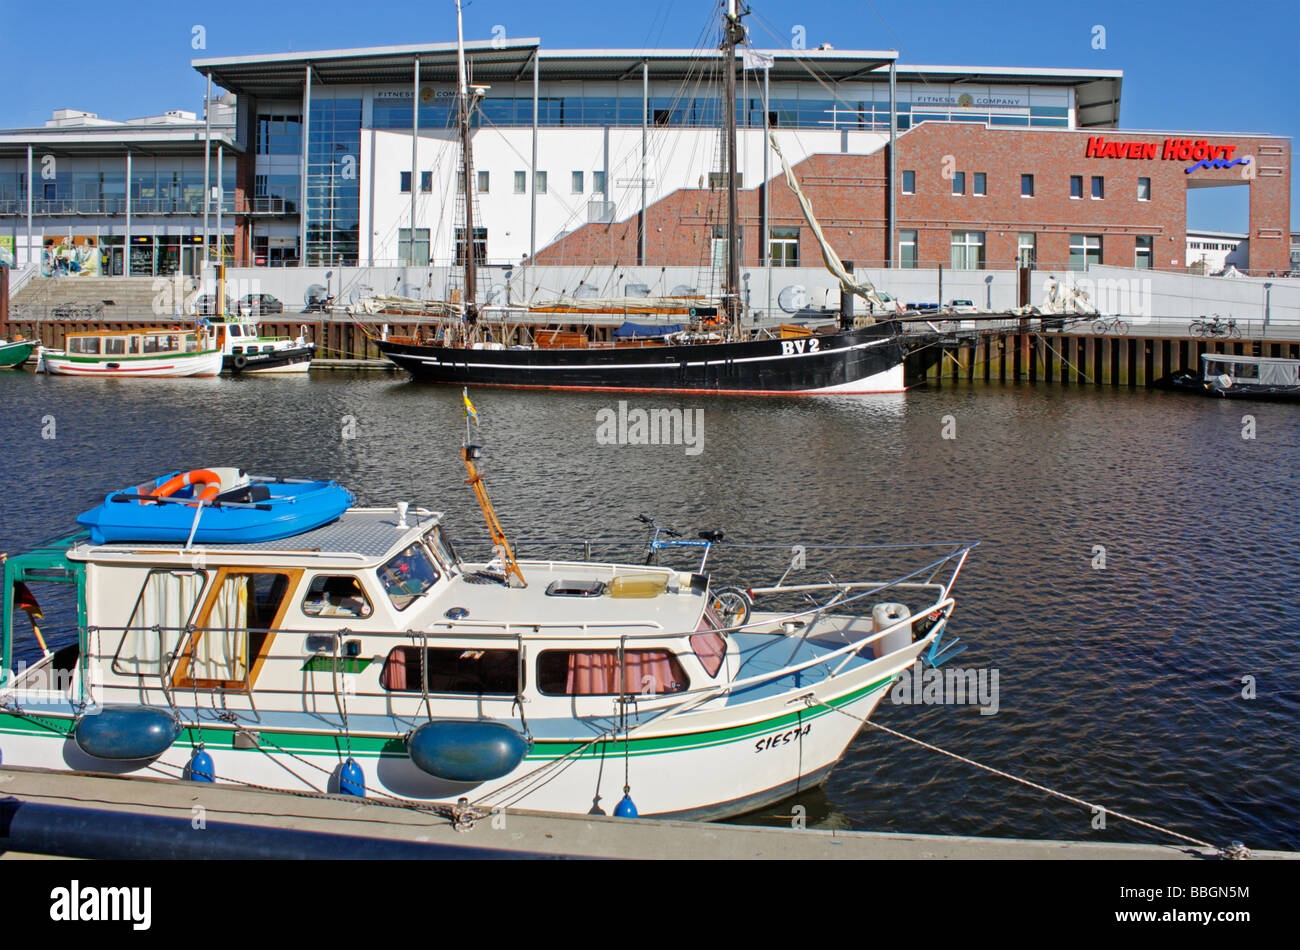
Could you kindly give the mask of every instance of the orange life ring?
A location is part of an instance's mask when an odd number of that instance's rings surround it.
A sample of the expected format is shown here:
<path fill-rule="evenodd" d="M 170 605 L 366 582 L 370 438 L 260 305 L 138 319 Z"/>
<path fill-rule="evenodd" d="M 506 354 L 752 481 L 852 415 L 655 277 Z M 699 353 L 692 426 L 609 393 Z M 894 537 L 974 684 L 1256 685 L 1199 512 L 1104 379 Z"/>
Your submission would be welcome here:
<path fill-rule="evenodd" d="M 210 501 L 219 494 L 221 487 L 221 479 L 218 474 L 210 470 L 193 470 L 175 475 L 151 493 L 160 497 L 169 497 L 186 487 L 200 484 L 204 486 L 201 492 L 196 493 L 195 500 L 201 502 Z"/>

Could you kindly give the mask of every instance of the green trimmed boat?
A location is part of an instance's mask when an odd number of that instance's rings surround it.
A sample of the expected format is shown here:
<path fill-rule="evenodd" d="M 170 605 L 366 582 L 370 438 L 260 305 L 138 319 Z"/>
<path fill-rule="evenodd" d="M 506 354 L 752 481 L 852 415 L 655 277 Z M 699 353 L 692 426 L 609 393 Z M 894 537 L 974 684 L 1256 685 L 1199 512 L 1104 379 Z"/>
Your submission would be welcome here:
<path fill-rule="evenodd" d="M 39 341 L 21 340 L 6 342 L 0 339 L 0 369 L 20 367 L 28 360 Z"/>

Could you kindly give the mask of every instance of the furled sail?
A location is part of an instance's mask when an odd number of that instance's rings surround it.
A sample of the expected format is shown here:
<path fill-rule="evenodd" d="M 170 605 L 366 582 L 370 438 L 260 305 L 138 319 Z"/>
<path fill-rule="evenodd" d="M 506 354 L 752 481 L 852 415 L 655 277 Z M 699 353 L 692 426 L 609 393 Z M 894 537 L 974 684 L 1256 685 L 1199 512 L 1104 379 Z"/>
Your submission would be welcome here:
<path fill-rule="evenodd" d="M 844 267 L 841 259 L 827 240 L 806 196 L 781 150 L 774 133 L 769 131 L 770 143 L 783 168 L 787 185 L 796 196 L 804 216 L 818 242 L 826 268 L 838 279 L 843 289 L 866 300 L 875 308 L 886 310 L 892 309 L 879 295 L 870 281 L 858 282 Z M 864 315 L 858 318 L 865 323 L 874 323 L 874 319 Z"/>

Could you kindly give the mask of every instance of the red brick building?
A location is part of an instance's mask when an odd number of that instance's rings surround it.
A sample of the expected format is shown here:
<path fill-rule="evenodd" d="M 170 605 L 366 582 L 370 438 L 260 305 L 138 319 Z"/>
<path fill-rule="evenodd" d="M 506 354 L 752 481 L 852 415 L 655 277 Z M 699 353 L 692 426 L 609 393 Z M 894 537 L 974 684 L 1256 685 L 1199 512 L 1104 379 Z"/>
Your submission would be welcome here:
<path fill-rule="evenodd" d="M 1250 270 L 1281 273 L 1289 268 L 1291 146 L 1288 138 L 1177 132 L 1120 132 L 1107 129 L 1001 129 L 973 123 L 925 122 L 897 136 L 897 247 L 887 248 L 888 221 L 887 148 L 866 155 L 818 154 L 801 161 L 794 170 L 830 242 L 842 256 L 860 266 L 1012 268 L 1021 260 L 1046 268 L 1082 267 L 1086 263 L 1182 270 L 1185 245 L 1187 188 L 1233 185 L 1250 188 Z M 681 189 L 650 205 L 646 215 L 646 265 L 696 265 L 707 259 L 723 194 L 719 189 Z M 586 224 L 538 252 L 537 263 L 636 263 L 639 215 L 620 222 Z M 767 246 L 777 261 L 816 265 L 821 252 L 777 166 L 771 187 Z M 762 185 L 740 192 L 743 265 L 762 265 Z M 771 247 L 774 241 L 798 248 Z"/>

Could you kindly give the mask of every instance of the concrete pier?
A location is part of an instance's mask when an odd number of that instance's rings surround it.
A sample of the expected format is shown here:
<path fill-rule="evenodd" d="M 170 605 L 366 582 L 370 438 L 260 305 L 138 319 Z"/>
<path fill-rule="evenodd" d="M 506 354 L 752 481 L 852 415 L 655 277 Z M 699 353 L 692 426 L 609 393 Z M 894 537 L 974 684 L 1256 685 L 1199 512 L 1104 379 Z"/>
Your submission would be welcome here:
<path fill-rule="evenodd" d="M 894 834 L 835 830 L 777 828 L 726 824 L 566 815 L 514 810 L 482 818 L 466 831 L 456 831 L 449 820 L 431 810 L 339 796 L 298 795 L 233 786 L 7 767 L 0 769 L 0 796 L 26 802 L 95 809 L 108 813 L 178 817 L 200 824 L 233 824 L 361 837 L 379 842 L 412 843 L 512 851 L 522 854 L 627 859 L 1060 859 L 1203 860 L 1214 856 L 1189 846 L 1048 841 Z M 1255 859 L 1296 859 L 1299 855 L 1281 852 L 1254 852 Z M 31 857 L 6 851 L 4 858 Z"/>

